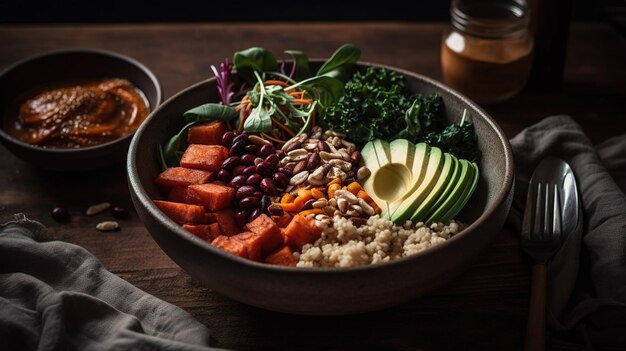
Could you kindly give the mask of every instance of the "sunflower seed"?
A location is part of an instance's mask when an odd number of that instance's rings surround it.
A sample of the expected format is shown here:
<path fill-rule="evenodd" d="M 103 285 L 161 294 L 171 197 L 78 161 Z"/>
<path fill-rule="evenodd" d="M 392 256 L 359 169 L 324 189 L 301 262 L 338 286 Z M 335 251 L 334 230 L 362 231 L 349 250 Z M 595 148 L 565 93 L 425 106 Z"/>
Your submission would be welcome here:
<path fill-rule="evenodd" d="M 259 146 L 262 146 L 266 144 L 271 144 L 271 142 L 255 135 L 250 135 L 248 138 L 251 142 Z"/>
<path fill-rule="evenodd" d="M 371 172 L 367 167 L 363 166 L 359 168 L 357 172 L 357 180 L 360 181 L 364 180 L 365 179 L 370 176 Z"/>
<path fill-rule="evenodd" d="M 108 202 L 104 202 L 102 203 L 96 204 L 89 207 L 86 211 L 87 216 L 92 216 L 107 210 L 110 208 L 111 204 Z"/>
<path fill-rule="evenodd" d="M 114 221 L 103 221 L 105 222 L 101 222 L 96 225 L 96 229 L 100 231 L 113 231 L 119 229 L 119 225 L 118 222 Z"/>
<path fill-rule="evenodd" d="M 301 171 L 293 176 L 290 180 L 289 184 L 292 185 L 297 185 L 301 184 L 306 180 L 309 175 L 309 172 L 307 171 Z"/>

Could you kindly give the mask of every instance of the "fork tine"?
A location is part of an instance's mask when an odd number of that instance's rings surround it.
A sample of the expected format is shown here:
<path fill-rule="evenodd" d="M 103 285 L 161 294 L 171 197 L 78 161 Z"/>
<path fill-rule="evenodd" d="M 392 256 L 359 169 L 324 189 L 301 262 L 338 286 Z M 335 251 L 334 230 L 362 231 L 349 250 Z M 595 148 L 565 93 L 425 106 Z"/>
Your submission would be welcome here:
<path fill-rule="evenodd" d="M 554 189 L 553 214 L 552 235 L 552 239 L 560 244 L 562 240 L 562 231 L 561 224 L 562 218 L 560 202 L 560 198 L 559 189 L 557 185 L 558 184 L 554 184 Z"/>
<path fill-rule="evenodd" d="M 543 215 L 544 201 L 544 196 L 542 187 L 542 183 L 537 183 L 537 189 L 535 203 L 533 223 L 533 229 L 530 235 L 532 239 L 539 239 L 542 232 Z"/>

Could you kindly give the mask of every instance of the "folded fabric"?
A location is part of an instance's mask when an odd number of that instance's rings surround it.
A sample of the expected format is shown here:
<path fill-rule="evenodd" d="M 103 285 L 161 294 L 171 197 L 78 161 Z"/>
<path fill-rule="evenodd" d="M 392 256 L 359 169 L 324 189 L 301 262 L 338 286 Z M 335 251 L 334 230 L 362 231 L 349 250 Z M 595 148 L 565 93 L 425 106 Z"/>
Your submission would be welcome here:
<path fill-rule="evenodd" d="M 46 237 L 46 230 L 40 223 L 26 219 L 23 215 L 17 215 L 15 220 L 0 226 L 0 350 L 218 350 L 209 346 L 210 337 L 209 330 L 181 309 L 146 293 L 106 270 L 95 257 L 82 248 L 72 244 L 58 241 L 38 242 Z"/>
<path fill-rule="evenodd" d="M 515 198 L 508 223 L 519 231 L 530 177 L 537 164 L 546 156 L 557 156 L 568 162 L 572 168 L 576 177 L 583 207 L 583 225 L 568 237 L 563 246 L 548 265 L 547 308 L 547 321 L 550 332 L 548 343 L 550 349 L 593 349 L 626 350 L 626 196 L 624 192 L 626 181 L 626 135 L 615 137 L 594 147 L 578 124 L 569 116 L 552 116 L 525 130 L 511 140 L 516 168 Z"/>

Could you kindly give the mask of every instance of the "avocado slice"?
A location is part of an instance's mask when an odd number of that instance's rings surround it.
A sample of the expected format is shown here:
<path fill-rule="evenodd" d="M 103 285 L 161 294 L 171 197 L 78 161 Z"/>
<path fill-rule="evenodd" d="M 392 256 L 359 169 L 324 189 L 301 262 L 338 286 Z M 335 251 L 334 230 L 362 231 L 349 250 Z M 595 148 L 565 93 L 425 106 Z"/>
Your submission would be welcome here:
<path fill-rule="evenodd" d="M 467 183 L 466 189 L 455 205 L 443 216 L 441 220 L 445 222 L 450 220 L 460 212 L 468 201 L 475 189 L 477 185 L 479 177 L 479 171 L 477 166 L 474 162 L 470 162 L 470 167 L 473 171 L 473 178 L 469 181 Z"/>
<path fill-rule="evenodd" d="M 375 177 L 377 173 L 381 166 L 376 149 L 374 145 L 374 141 L 370 141 L 365 144 L 361 151 L 361 154 L 364 165 L 370 170 L 371 174 L 362 184 L 363 188 L 374 201 L 381 209 L 387 208 L 387 202 L 376 195 L 373 186 Z"/>
<path fill-rule="evenodd" d="M 429 206 L 427 210 L 419 220 L 423 222 L 425 218 L 428 218 L 438 210 L 442 205 L 451 195 L 452 191 L 461 179 L 462 168 L 460 160 L 455 157 L 456 156 L 450 155 L 455 161 L 455 167 L 453 171 L 453 175 L 451 176 L 449 181 L 445 184 L 445 188 L 437 198 L 435 202 Z"/>
<path fill-rule="evenodd" d="M 386 210 L 383 210 L 381 215 L 382 217 L 391 218 L 391 216 L 405 199 L 415 192 L 422 183 L 426 177 L 428 166 L 431 147 L 425 143 L 419 143 L 414 145 L 414 155 L 410 172 L 411 176 L 409 183 L 401 197 L 399 197 L 390 202 Z"/>
<path fill-rule="evenodd" d="M 439 178 L 444 164 L 444 153 L 438 147 L 430 147 L 427 166 L 423 181 L 406 196 L 399 199 L 389 206 L 391 215 L 389 217 L 395 224 L 401 224 L 411 217 L 417 208 L 433 189 Z"/>
<path fill-rule="evenodd" d="M 468 161 L 463 159 L 459 160 L 460 173 L 458 179 L 455 183 L 452 183 L 452 189 L 435 208 L 429 216 L 428 215 L 425 223 L 428 224 L 436 222 L 440 222 L 442 218 L 458 200 L 462 195 L 466 187 L 467 183 L 469 183 L 473 176 L 473 169 Z"/>
<path fill-rule="evenodd" d="M 419 205 L 413 214 L 410 218 L 414 223 L 423 220 L 427 213 L 442 195 L 448 186 L 453 180 L 456 175 L 459 161 L 456 157 L 448 153 L 444 153 L 444 164 L 439 178 L 428 195 Z"/>

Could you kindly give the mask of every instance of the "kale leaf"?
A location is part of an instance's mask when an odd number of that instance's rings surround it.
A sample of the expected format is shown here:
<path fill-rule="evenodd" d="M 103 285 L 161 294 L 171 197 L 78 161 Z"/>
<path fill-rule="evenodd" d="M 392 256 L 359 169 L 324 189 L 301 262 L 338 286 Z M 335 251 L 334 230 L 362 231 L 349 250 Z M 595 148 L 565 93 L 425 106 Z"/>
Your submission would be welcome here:
<path fill-rule="evenodd" d="M 322 113 L 320 124 L 326 129 L 340 131 L 346 134 L 348 139 L 361 146 L 371 140 L 378 138 L 390 141 L 394 139 L 405 138 L 415 143 L 425 142 L 432 146 L 436 146 L 460 158 L 476 161 L 480 158 L 473 126 L 464 116 L 460 124 L 445 125 L 443 101 L 439 94 L 424 95 L 420 94 L 412 95 L 407 87 L 405 78 L 402 74 L 383 68 L 370 67 L 363 73 L 358 71 L 345 86 L 345 95 L 335 104 L 326 108 Z"/>

